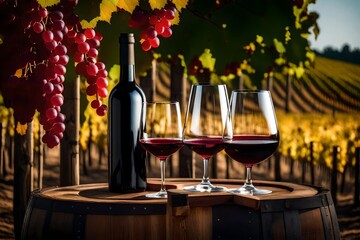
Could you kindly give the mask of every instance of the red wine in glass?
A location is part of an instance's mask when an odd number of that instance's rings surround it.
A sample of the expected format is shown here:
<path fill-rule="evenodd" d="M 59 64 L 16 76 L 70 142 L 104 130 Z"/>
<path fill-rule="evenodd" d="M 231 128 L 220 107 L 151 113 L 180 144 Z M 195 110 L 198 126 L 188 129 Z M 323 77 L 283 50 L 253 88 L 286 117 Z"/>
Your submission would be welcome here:
<path fill-rule="evenodd" d="M 167 157 L 173 154 L 181 148 L 182 148 L 183 144 L 182 140 L 180 137 L 179 139 L 173 138 L 149 138 L 147 139 L 141 139 L 140 142 L 145 149 L 147 151 L 159 158 L 159 160 L 166 160 Z"/>
<path fill-rule="evenodd" d="M 226 188 L 221 186 L 215 186 L 210 182 L 208 172 L 208 165 L 210 158 L 223 149 L 226 144 L 223 140 L 229 137 L 225 134 L 224 136 L 224 130 L 227 121 L 229 105 L 226 85 L 222 84 L 216 85 L 204 83 L 200 83 L 196 85 L 192 85 L 189 98 L 185 119 L 183 137 L 184 144 L 191 148 L 193 151 L 201 156 L 203 160 L 203 176 L 201 181 L 198 185 L 184 187 L 185 190 L 197 192 L 215 192 L 226 191 Z"/>
<path fill-rule="evenodd" d="M 255 187 L 252 183 L 251 171 L 253 165 L 258 163 L 270 157 L 276 150 L 279 144 L 279 133 L 274 109 L 270 92 L 265 90 L 233 90 L 231 96 L 229 114 L 230 117 L 227 122 L 224 134 L 231 136 L 225 141 L 229 144 L 225 148 L 225 152 L 234 160 L 244 164 L 246 168 L 246 178 L 243 186 L 235 189 L 228 190 L 233 193 L 255 195 L 268 194 L 272 192 L 271 190 L 261 189 Z"/>
<path fill-rule="evenodd" d="M 176 101 L 172 102 L 154 102 L 146 104 L 146 124 L 145 124 L 143 137 L 139 141 L 146 151 L 156 156 L 160 161 L 160 166 L 161 182 L 160 191 L 158 192 L 146 194 L 145 196 L 149 198 L 167 198 L 167 193 L 165 185 L 165 171 L 166 159 L 177 151 L 183 146 L 182 137 L 182 129 L 180 107 L 179 102 Z"/>
<path fill-rule="evenodd" d="M 212 138 L 208 137 L 210 138 L 200 138 L 188 139 L 184 140 L 184 144 L 190 148 L 190 149 L 198 154 L 203 158 L 209 158 L 216 154 L 218 152 L 224 149 L 224 148 L 226 144 L 223 140 L 222 137 L 216 137 Z"/>
<path fill-rule="evenodd" d="M 233 136 L 233 140 L 228 142 L 228 144 L 225 149 L 225 152 L 234 160 L 238 162 L 242 163 L 246 166 L 252 166 L 255 164 L 259 163 L 264 160 L 271 156 L 276 150 L 280 142 L 276 139 L 274 139 L 270 136 L 263 136 L 241 135 Z"/>

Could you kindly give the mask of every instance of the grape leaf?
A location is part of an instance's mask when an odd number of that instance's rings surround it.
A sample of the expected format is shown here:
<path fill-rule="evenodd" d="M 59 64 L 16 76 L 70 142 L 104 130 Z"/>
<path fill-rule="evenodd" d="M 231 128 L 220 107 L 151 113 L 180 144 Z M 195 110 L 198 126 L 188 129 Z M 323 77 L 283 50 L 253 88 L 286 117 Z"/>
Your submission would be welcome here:
<path fill-rule="evenodd" d="M 278 41 L 276 38 L 273 40 L 274 44 L 274 45 L 278 53 L 285 53 L 286 51 L 286 50 L 282 42 Z"/>
<path fill-rule="evenodd" d="M 117 8 L 118 7 L 130 13 L 132 13 L 137 5 L 139 5 L 139 0 L 119 0 L 117 4 Z"/>
<path fill-rule="evenodd" d="M 211 55 L 210 49 L 205 49 L 201 56 L 199 58 L 204 68 L 208 68 L 210 71 L 214 71 L 215 63 L 216 59 L 214 58 L 212 58 L 212 53 Z"/>
<path fill-rule="evenodd" d="M 100 17 L 97 17 L 93 19 L 89 22 L 85 20 L 83 20 L 80 22 L 81 26 L 85 29 L 86 28 L 95 28 L 97 24 L 97 23 L 100 19 Z"/>
<path fill-rule="evenodd" d="M 52 6 L 57 4 L 60 3 L 60 0 L 37 0 L 37 1 L 41 7 L 45 8 L 46 7 Z"/>
<path fill-rule="evenodd" d="M 181 11 L 181 9 L 186 7 L 188 3 L 188 0 L 173 0 L 172 2 L 174 3 L 178 11 Z"/>
<path fill-rule="evenodd" d="M 100 19 L 105 21 L 109 23 L 111 19 L 112 13 L 117 11 L 116 2 L 109 0 L 103 0 L 100 4 Z"/>
<path fill-rule="evenodd" d="M 167 0 L 149 0 L 149 3 L 151 7 L 153 10 L 156 9 L 162 9 L 165 5 L 167 2 Z"/>

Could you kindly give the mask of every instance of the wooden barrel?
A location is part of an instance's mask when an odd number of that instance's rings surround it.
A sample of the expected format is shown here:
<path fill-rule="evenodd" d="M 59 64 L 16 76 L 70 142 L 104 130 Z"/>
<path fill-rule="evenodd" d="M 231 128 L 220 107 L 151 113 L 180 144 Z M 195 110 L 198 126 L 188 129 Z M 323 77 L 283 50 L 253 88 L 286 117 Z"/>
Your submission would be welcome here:
<path fill-rule="evenodd" d="M 335 210 L 329 191 L 324 189 L 289 183 L 262 181 L 255 181 L 254 185 L 273 190 L 272 194 L 261 196 L 247 196 L 228 193 L 195 193 L 181 190 L 184 186 L 197 183 L 195 179 L 167 179 L 167 185 L 169 196 L 167 200 L 144 198 L 147 192 L 130 194 L 117 194 L 108 192 L 107 184 L 90 184 L 75 186 L 50 188 L 39 191 L 33 193 L 25 217 L 22 235 L 22 239 L 277 239 L 341 239 Z M 232 188 L 242 185 L 241 181 L 233 180 L 212 180 L 212 183 Z M 149 179 L 149 190 L 158 190 L 159 182 L 154 179 Z"/>
<path fill-rule="evenodd" d="M 22 239 L 27 239 L 31 240 L 40 239 L 92 239 L 96 240 L 105 239 L 165 239 L 166 217 L 166 200 L 151 200 L 144 197 L 145 192 L 128 194 L 117 194 L 108 192 L 108 184 L 88 184 L 76 186 L 50 188 L 35 192 L 32 195 L 27 210 L 22 231 Z"/>

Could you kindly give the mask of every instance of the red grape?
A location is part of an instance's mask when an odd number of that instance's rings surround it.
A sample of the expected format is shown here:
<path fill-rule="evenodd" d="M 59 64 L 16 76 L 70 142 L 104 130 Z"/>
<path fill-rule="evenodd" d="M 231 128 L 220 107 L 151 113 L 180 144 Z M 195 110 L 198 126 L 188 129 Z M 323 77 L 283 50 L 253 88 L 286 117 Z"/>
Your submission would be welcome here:
<path fill-rule="evenodd" d="M 47 30 L 43 32 L 42 37 L 44 41 L 45 42 L 47 43 L 53 41 L 54 36 L 52 31 L 48 30 Z"/>
<path fill-rule="evenodd" d="M 90 28 L 89 28 L 84 31 L 84 35 L 85 35 L 87 39 L 91 39 L 94 38 L 96 34 L 94 30 Z"/>
<path fill-rule="evenodd" d="M 101 105 L 101 101 L 97 99 L 93 100 L 91 103 L 91 107 L 95 109 L 99 108 Z"/>
<path fill-rule="evenodd" d="M 108 92 L 106 88 L 100 88 L 98 87 L 97 91 L 98 95 L 102 98 L 106 98 L 108 94 Z"/>
<path fill-rule="evenodd" d="M 33 25 L 33 29 L 35 33 L 41 33 L 42 32 L 44 28 L 43 25 L 39 22 L 35 22 Z"/>
<path fill-rule="evenodd" d="M 95 65 L 97 64 L 91 63 L 87 66 L 87 74 L 90 76 L 96 76 L 98 72 L 98 67 Z"/>
<path fill-rule="evenodd" d="M 100 116 L 104 116 L 106 113 L 107 109 L 106 105 L 101 105 L 101 106 L 97 108 L 96 113 Z"/>

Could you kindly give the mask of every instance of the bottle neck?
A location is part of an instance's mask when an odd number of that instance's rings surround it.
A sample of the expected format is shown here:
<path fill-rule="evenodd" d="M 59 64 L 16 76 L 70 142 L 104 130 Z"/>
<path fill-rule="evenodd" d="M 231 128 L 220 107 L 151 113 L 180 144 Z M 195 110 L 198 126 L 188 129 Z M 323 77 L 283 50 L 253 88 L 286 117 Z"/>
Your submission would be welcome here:
<path fill-rule="evenodd" d="M 134 82 L 135 80 L 135 64 L 134 43 L 133 41 L 129 41 L 129 37 L 127 35 L 127 38 L 123 38 L 128 41 L 120 41 L 120 82 Z"/>
<path fill-rule="evenodd" d="M 135 66 L 132 64 L 128 64 L 130 65 L 121 65 L 120 68 L 120 82 L 135 82 Z"/>

